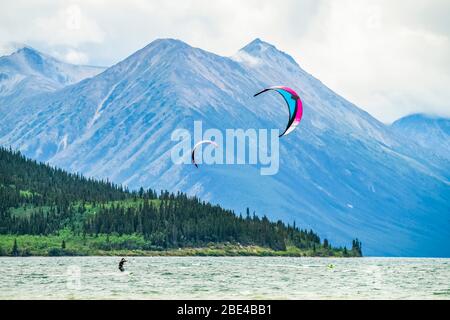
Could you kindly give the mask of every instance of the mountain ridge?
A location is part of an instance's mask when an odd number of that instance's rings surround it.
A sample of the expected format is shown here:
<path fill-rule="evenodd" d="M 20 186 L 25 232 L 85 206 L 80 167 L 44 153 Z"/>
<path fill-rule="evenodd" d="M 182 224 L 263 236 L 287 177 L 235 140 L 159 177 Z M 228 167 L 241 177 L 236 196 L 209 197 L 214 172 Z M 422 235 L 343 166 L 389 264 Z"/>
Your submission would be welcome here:
<path fill-rule="evenodd" d="M 396 120 L 391 126 L 393 130 L 402 135 L 411 137 L 417 145 L 435 154 L 440 157 L 445 161 L 450 162 L 450 117 L 445 117 L 434 115 L 420 113 L 422 114 L 411 114 Z"/>
<path fill-rule="evenodd" d="M 21 45 L 9 54 L 0 57 L 0 99 L 8 98 L 11 100 L 15 95 L 28 96 L 45 92 L 51 92 L 93 76 L 105 70 L 105 68 L 93 66 L 75 65 L 63 62 L 49 55 L 43 53 L 27 45 Z"/>

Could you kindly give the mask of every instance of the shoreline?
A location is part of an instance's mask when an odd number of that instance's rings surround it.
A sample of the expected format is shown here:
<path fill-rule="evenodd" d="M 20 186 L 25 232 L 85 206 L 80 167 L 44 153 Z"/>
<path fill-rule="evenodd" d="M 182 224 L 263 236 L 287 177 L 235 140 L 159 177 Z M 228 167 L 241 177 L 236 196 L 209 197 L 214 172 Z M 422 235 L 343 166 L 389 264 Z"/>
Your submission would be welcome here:
<path fill-rule="evenodd" d="M 34 247 L 27 247 L 26 252 L 20 252 L 20 245 L 18 254 L 4 253 L 0 255 L 0 257 L 89 257 L 93 256 L 100 257 L 309 257 L 328 258 L 349 258 L 360 257 L 353 254 L 343 255 L 342 251 L 326 250 L 322 249 L 315 251 L 308 249 L 300 249 L 289 245 L 285 251 L 278 251 L 268 248 L 257 246 L 243 246 L 232 244 L 211 244 L 204 247 L 190 247 L 161 250 L 144 250 L 140 249 L 130 250 L 104 250 L 89 248 L 76 249 L 72 248 L 68 245 L 66 249 L 51 247 L 38 248 Z"/>

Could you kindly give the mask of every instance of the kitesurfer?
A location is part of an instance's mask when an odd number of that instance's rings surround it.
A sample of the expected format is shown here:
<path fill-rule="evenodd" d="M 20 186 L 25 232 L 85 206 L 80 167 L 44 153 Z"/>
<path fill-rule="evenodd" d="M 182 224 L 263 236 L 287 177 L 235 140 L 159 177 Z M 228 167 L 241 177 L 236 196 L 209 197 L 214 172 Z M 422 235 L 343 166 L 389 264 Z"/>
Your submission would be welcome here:
<path fill-rule="evenodd" d="M 128 262 L 125 258 L 122 258 L 119 263 L 119 269 L 121 272 L 125 271 L 124 266 L 125 263 Z"/>

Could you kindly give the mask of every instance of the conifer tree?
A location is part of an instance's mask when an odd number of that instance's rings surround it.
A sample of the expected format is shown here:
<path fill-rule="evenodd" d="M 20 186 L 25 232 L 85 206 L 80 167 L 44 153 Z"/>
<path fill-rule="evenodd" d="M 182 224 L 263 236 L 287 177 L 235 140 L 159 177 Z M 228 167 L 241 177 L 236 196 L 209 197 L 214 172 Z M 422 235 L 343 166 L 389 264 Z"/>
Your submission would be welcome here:
<path fill-rule="evenodd" d="M 14 242 L 11 254 L 14 256 L 18 256 L 19 255 L 19 251 L 17 241 L 17 239 L 14 239 Z"/>

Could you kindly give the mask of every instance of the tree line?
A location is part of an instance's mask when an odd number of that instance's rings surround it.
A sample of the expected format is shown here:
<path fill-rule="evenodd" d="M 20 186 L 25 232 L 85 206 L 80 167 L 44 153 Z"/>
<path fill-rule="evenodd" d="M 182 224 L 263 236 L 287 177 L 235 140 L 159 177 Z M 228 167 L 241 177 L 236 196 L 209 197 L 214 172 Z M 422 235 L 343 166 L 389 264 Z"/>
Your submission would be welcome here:
<path fill-rule="evenodd" d="M 26 158 L 18 152 L 0 147 L 0 234 L 10 234 L 51 235 L 67 227 L 77 234 L 89 235 L 110 234 L 142 234 L 153 249 L 200 246 L 210 243 L 230 242 L 245 245 L 257 245 L 278 250 L 285 250 L 288 244 L 303 249 L 333 249 L 326 238 L 322 243 L 319 236 L 311 230 L 303 230 L 294 225 L 286 224 L 281 221 L 271 222 L 266 216 L 260 217 L 247 209 L 245 216 L 237 215 L 232 211 L 205 202 L 180 192 L 175 194 L 167 191 L 157 192 L 151 189 L 132 191 L 107 181 L 99 181 L 74 174 Z M 362 253 L 361 244 L 357 239 L 353 241 L 352 252 Z M 31 208 L 18 215 L 10 208 Z"/>

